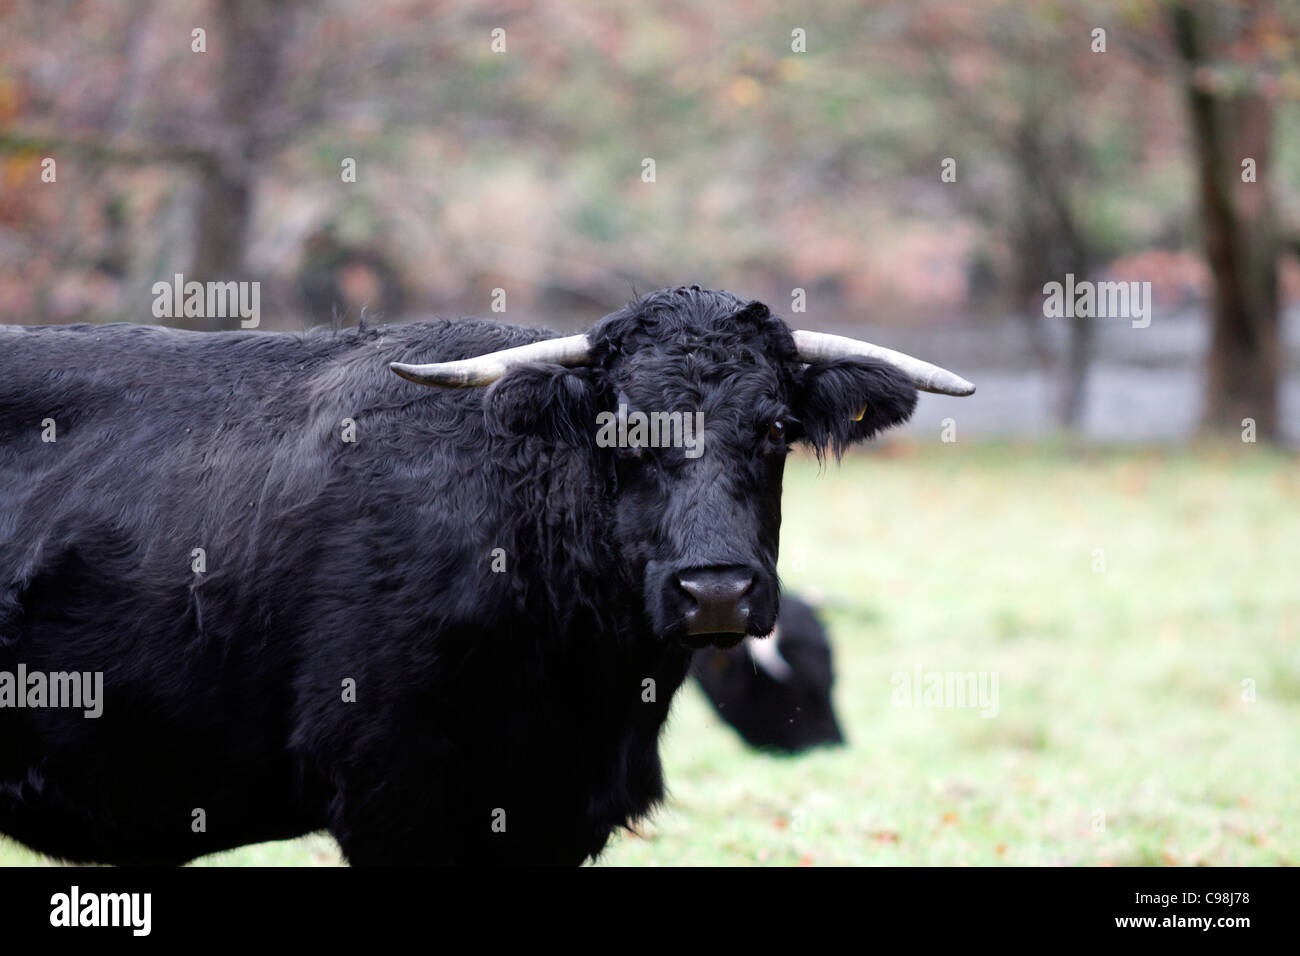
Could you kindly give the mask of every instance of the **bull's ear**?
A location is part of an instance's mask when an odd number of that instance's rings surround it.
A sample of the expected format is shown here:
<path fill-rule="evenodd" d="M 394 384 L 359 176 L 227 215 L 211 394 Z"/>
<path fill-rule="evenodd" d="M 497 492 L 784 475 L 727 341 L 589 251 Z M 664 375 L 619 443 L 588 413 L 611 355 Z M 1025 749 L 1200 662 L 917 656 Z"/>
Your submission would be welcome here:
<path fill-rule="evenodd" d="M 906 374 L 892 365 L 872 359 L 854 357 L 815 363 L 806 367 L 796 380 L 795 412 L 803 423 L 804 440 L 813 446 L 819 457 L 829 451 L 838 458 L 849 444 L 870 438 L 880 430 L 903 423 L 913 414 L 917 400 L 916 388 Z"/>
<path fill-rule="evenodd" d="M 596 400 L 589 370 L 565 368 L 557 365 L 533 363 L 515 367 L 489 387 L 484 398 L 486 416 L 490 427 L 499 434 L 532 435 L 551 438 L 575 446 L 592 443 L 595 432 Z"/>

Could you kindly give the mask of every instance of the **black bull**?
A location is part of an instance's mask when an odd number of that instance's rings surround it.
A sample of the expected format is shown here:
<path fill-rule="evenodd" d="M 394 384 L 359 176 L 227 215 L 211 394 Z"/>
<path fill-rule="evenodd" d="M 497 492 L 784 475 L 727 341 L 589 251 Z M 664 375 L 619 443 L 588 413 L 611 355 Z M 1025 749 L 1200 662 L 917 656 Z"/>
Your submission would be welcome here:
<path fill-rule="evenodd" d="M 729 644 L 771 630 L 778 609 L 775 571 L 784 455 L 795 441 L 834 453 L 910 416 L 917 397 L 911 380 L 893 365 L 860 357 L 801 362 L 788 327 L 759 304 L 693 288 L 660 291 L 599 322 L 589 333 L 591 357 L 580 368 L 532 362 L 513 368 L 489 389 L 429 389 L 394 377 L 388 363 L 456 360 L 547 338 L 546 332 L 471 320 L 309 334 L 193 333 L 145 327 L 0 328 L 0 675 L 70 673 L 102 675 L 102 712 L 0 698 L 0 831 L 50 856 L 82 861 L 176 863 L 225 848 L 328 829 L 352 863 L 579 862 L 600 852 L 614 829 L 642 816 L 663 797 L 657 738 L 695 646 Z M 702 410 L 708 444 L 695 459 L 678 448 L 606 447 L 595 439 L 595 416 L 622 404 L 634 410 Z"/>

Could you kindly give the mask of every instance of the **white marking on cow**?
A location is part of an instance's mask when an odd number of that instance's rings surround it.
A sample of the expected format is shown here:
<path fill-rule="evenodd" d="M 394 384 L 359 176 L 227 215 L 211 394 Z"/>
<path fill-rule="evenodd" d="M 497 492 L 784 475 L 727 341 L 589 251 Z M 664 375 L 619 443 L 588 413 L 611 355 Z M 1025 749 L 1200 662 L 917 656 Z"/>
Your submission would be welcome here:
<path fill-rule="evenodd" d="M 781 654 L 778 645 L 778 629 L 774 628 L 770 634 L 763 638 L 749 637 L 745 638 L 745 646 L 755 665 L 774 679 L 780 682 L 788 681 L 793 675 L 793 668 Z"/>

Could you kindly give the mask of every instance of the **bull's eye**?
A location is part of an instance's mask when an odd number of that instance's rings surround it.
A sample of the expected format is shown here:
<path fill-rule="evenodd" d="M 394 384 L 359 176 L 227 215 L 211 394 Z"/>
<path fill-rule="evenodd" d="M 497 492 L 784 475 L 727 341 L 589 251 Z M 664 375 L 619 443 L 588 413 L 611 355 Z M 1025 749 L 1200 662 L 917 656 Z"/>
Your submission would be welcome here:
<path fill-rule="evenodd" d="M 782 454 L 803 436 L 801 422 L 790 413 L 786 412 L 770 420 L 764 429 L 761 424 L 758 442 L 760 453 L 773 453 Z"/>

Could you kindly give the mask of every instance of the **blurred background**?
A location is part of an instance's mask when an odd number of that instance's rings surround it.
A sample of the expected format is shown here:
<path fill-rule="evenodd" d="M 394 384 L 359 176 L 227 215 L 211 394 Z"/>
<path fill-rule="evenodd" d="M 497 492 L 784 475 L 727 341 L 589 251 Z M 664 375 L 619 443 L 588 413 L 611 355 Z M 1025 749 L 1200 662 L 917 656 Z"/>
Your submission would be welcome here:
<path fill-rule="evenodd" d="M 1252 417 L 1261 436 L 1300 442 L 1300 324 L 1300 4 L 1268 1 L 1141 2 L 811 3 L 797 13 L 778 2 L 440 2 L 428 0 L 1 2 L 0 80 L 0 319 L 11 322 L 150 321 L 151 284 L 164 278 L 261 280 L 263 328 L 356 322 L 363 307 L 390 320 L 491 313 L 494 289 L 505 290 L 505 320 L 580 327 L 651 288 L 694 282 L 762 300 L 792 319 L 793 289 L 805 290 L 806 324 L 861 334 L 953 364 L 981 386 L 981 400 L 961 409 L 971 434 L 1039 435 L 1062 429 L 1104 439 L 1184 439 L 1205 426 L 1237 431 Z M 1045 319 L 1043 285 L 1075 278 L 1151 282 L 1156 312 L 1145 330 L 1120 320 Z M 42 182 L 44 158 L 57 161 L 57 183 Z"/>
<path fill-rule="evenodd" d="M 0 322 L 150 322 L 155 281 L 258 280 L 263 330 L 472 315 L 576 330 L 649 289 L 692 282 L 763 300 L 793 324 L 860 336 L 950 367 L 980 386 L 970 400 L 925 398 L 905 433 L 838 471 L 792 462 L 782 568 L 786 581 L 830 596 L 850 749 L 811 757 L 813 770 L 750 756 L 716 728 L 691 732 L 699 747 L 668 750 L 677 800 L 644 839 L 626 838 L 610 855 L 613 862 L 1295 862 L 1300 846 L 1291 807 L 1300 729 L 1296 542 L 1300 540 L 1300 5 L 1288 0 L 1010 0 L 811 3 L 551 0 L 284 0 L 0 1 Z M 888 674 L 917 664 L 1003 673 L 1001 719 L 890 709 Z M 1067 279 L 1151 283 L 1152 321 L 1048 317 L 1043 286 Z M 680 722 L 708 724 L 702 700 L 687 692 Z M 793 830 L 796 804 L 814 823 Z"/>

